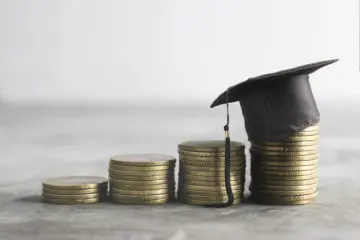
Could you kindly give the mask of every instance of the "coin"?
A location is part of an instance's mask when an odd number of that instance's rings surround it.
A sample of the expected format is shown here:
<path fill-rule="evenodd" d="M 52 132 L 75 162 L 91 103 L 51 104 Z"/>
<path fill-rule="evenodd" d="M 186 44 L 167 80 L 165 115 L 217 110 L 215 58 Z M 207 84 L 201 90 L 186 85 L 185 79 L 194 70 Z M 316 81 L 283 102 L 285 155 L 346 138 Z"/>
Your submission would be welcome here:
<path fill-rule="evenodd" d="M 251 173 L 253 174 L 257 174 L 267 176 L 273 176 L 271 175 L 280 176 L 293 176 L 310 175 L 316 175 L 317 173 L 317 169 L 313 170 L 301 171 L 277 171 L 263 170 L 265 169 L 259 170 L 255 169 L 251 169 Z"/>
<path fill-rule="evenodd" d="M 263 155 L 259 152 L 251 152 L 251 159 L 261 160 L 270 161 L 280 161 L 284 162 L 295 161 L 305 161 L 314 160 L 318 159 L 319 155 L 318 154 L 299 156 L 289 156 L 291 155 L 286 156 L 282 156 L 268 155 L 270 156 Z"/>
<path fill-rule="evenodd" d="M 316 188 L 303 190 L 284 191 L 276 190 L 266 190 L 254 188 L 251 190 L 252 194 L 257 195 L 257 194 L 261 195 L 282 196 L 296 196 L 312 194 L 316 192 L 317 192 L 317 186 Z"/>
<path fill-rule="evenodd" d="M 122 155 L 112 156 L 110 159 L 110 164 L 124 165 L 129 166 L 139 166 L 148 167 L 170 165 L 175 164 L 176 160 L 175 156 L 160 154 L 124 154 Z"/>
<path fill-rule="evenodd" d="M 189 199 L 193 200 L 208 201 L 217 201 L 219 202 L 228 201 L 228 196 L 226 195 L 222 196 L 216 195 L 218 196 L 207 196 L 197 195 L 189 194 L 183 195 L 185 194 L 179 194 L 179 199 L 184 200 Z M 238 194 L 233 194 L 234 196 L 234 198 L 241 198 L 241 194 L 240 193 Z"/>
<path fill-rule="evenodd" d="M 114 164 L 110 163 L 109 169 L 115 170 L 115 171 L 134 172 L 149 172 L 168 171 L 173 170 L 174 167 L 175 169 L 175 161 L 174 164 L 165 165 L 161 166 L 133 166 Z"/>
<path fill-rule="evenodd" d="M 162 175 L 166 176 L 170 174 L 174 174 L 174 170 L 170 170 L 154 171 L 126 171 L 109 169 L 109 173 L 114 175 L 131 176 L 158 176 Z"/>
<path fill-rule="evenodd" d="M 135 201 L 133 202 L 140 201 L 154 200 L 161 199 L 171 199 L 173 198 L 173 194 L 167 194 L 149 195 L 138 195 L 136 196 L 132 195 L 128 195 L 112 193 L 111 192 L 110 196 L 112 199 L 121 200 Z"/>
<path fill-rule="evenodd" d="M 313 166 L 317 166 L 318 162 L 318 159 L 305 161 L 275 161 L 263 159 L 258 159 L 254 158 L 256 159 L 252 159 L 252 164 L 257 165 L 257 166 L 267 168 L 267 167 L 272 168 L 279 168 L 286 167 L 284 168 L 290 167 L 288 168 L 295 167 L 300 167 Z"/>
<path fill-rule="evenodd" d="M 225 170 L 225 166 L 223 167 L 216 167 L 200 166 L 196 166 L 188 165 L 180 163 L 180 168 L 186 171 L 195 171 L 212 172 L 224 172 Z M 245 170 L 245 166 L 237 165 L 239 166 L 230 166 L 231 171 L 236 171 Z"/>
<path fill-rule="evenodd" d="M 182 168 L 181 170 L 180 168 L 180 173 L 181 173 L 188 176 L 191 175 L 197 176 L 212 177 L 220 177 L 224 178 L 225 177 L 225 173 L 224 171 L 220 172 L 221 171 L 213 172 L 198 171 L 188 170 L 186 168 L 186 170 Z M 232 170 L 231 169 L 230 176 L 239 177 L 245 174 L 245 171 L 243 170 Z"/>
<path fill-rule="evenodd" d="M 56 195 L 75 195 L 90 194 L 99 193 L 106 194 L 107 192 L 107 185 L 106 188 L 98 189 L 97 188 L 81 189 L 76 190 L 72 189 L 71 190 L 65 189 L 44 188 L 43 189 L 43 193 L 51 194 Z"/>
<path fill-rule="evenodd" d="M 180 180 L 180 176 L 181 177 L 185 179 L 190 182 L 191 181 L 195 180 L 196 181 L 205 181 L 214 182 L 225 181 L 225 177 L 223 176 L 209 176 L 193 175 L 183 174 L 178 176 Z M 245 175 L 241 176 L 242 175 L 230 175 L 230 181 L 237 181 L 241 182 L 244 179 Z"/>
<path fill-rule="evenodd" d="M 98 198 L 94 198 L 80 199 L 74 199 L 68 200 L 64 199 L 48 198 L 43 198 L 43 201 L 47 203 L 58 204 L 65 205 L 82 204 L 87 204 L 100 202 L 103 199 Z"/>
<path fill-rule="evenodd" d="M 226 191 L 225 183 L 224 186 L 211 186 L 191 185 L 187 184 L 182 186 L 179 184 L 179 188 L 180 188 L 186 191 L 186 190 L 193 191 L 205 191 L 211 192 Z M 237 184 L 231 184 L 231 189 L 234 190 L 240 190 L 244 188 L 243 185 Z"/>
<path fill-rule="evenodd" d="M 254 145 L 256 144 L 252 145 L 252 149 L 262 152 L 263 151 L 268 151 L 285 152 L 289 152 L 308 151 L 316 151 L 318 147 L 317 145 L 309 146 L 295 146 L 291 147 L 281 146 L 274 146 L 258 145 Z"/>
<path fill-rule="evenodd" d="M 316 165 L 318 164 L 311 165 L 290 167 L 280 166 L 265 166 L 254 163 L 253 165 L 252 163 L 252 168 L 260 171 L 265 170 L 270 171 L 289 172 L 296 172 L 303 171 L 316 170 L 318 166 Z"/>
<path fill-rule="evenodd" d="M 260 204 L 273 205 L 305 205 L 310 204 L 315 201 L 315 197 L 312 199 L 307 199 L 294 201 L 280 200 L 276 199 L 258 198 L 252 197 L 251 200 L 255 202 Z"/>
<path fill-rule="evenodd" d="M 258 199 L 262 198 L 270 201 L 287 202 L 295 202 L 305 200 L 315 199 L 318 194 L 318 192 L 316 192 L 314 193 L 305 195 L 293 196 L 283 196 L 266 194 L 254 193 L 250 194 L 255 198 Z"/>
<path fill-rule="evenodd" d="M 275 185 L 253 185 L 252 183 L 252 189 L 266 190 L 273 191 L 297 191 L 308 190 L 313 189 L 318 187 L 318 184 L 304 185 L 295 185 L 291 186 Z"/>
<path fill-rule="evenodd" d="M 318 176 L 317 174 L 301 175 L 283 176 L 285 175 L 272 175 L 256 174 L 252 173 L 252 175 L 253 179 L 260 178 L 266 178 L 264 179 L 279 181 L 277 180 L 290 181 L 307 180 L 309 180 L 317 178 Z"/>
<path fill-rule="evenodd" d="M 110 184 L 110 188 L 115 188 L 127 190 L 135 190 L 139 191 L 146 190 L 154 190 L 167 189 L 171 189 L 175 187 L 175 183 L 163 184 L 140 185 L 130 184 L 119 184 L 116 182 L 112 182 L 111 180 Z"/>
<path fill-rule="evenodd" d="M 257 149 L 251 148 L 250 151 L 251 153 L 260 154 L 264 156 L 279 156 L 290 157 L 307 156 L 316 155 L 317 153 L 317 151 L 307 151 L 291 152 L 287 152 L 271 151 L 267 151 L 263 150 L 261 151 Z"/>
<path fill-rule="evenodd" d="M 227 203 L 227 200 L 223 201 L 215 200 L 204 200 L 190 199 L 184 198 L 186 199 L 179 199 L 182 203 L 186 204 L 202 206 L 212 205 L 223 204 Z M 241 201 L 241 199 L 240 198 L 234 199 L 233 205 L 234 204 L 239 204 Z"/>
<path fill-rule="evenodd" d="M 160 185 L 161 186 L 169 186 L 175 184 L 175 180 L 174 178 L 170 179 L 166 178 L 165 179 L 145 180 L 140 181 L 138 180 L 124 180 L 110 179 L 110 186 L 123 186 L 127 185 L 132 186 L 135 188 L 139 187 L 139 188 L 143 187 L 147 187 L 151 188 L 153 187 L 155 188 Z"/>
<path fill-rule="evenodd" d="M 183 178 L 179 178 L 179 185 L 190 186 L 198 186 L 200 189 L 200 187 L 219 188 L 225 188 L 226 184 L 225 183 L 224 178 L 220 181 L 212 181 L 202 180 L 204 181 L 198 180 L 194 180 Z M 231 181 L 230 183 L 232 187 L 234 187 L 242 185 L 243 182 L 241 178 L 239 178 L 239 179 Z"/>
<path fill-rule="evenodd" d="M 181 151 L 185 151 L 206 152 L 224 152 L 225 150 L 225 141 L 211 140 L 206 140 L 202 141 L 192 141 L 184 142 L 178 145 L 178 149 Z M 236 142 L 232 141 L 231 143 L 230 141 L 230 151 L 240 151 L 245 149 L 245 145 L 244 144 L 240 142 Z"/>
<path fill-rule="evenodd" d="M 104 194 L 99 193 L 83 194 L 71 195 L 67 195 L 61 194 L 63 195 L 58 195 L 46 193 L 42 193 L 42 196 L 45 198 L 50 199 L 48 198 L 55 199 L 69 200 L 78 199 L 86 199 L 99 198 L 104 196 Z"/>
<path fill-rule="evenodd" d="M 67 176 L 69 177 L 64 177 L 52 178 L 44 180 L 42 184 L 44 188 L 48 188 L 48 189 L 52 188 L 61 189 L 80 189 L 97 188 L 101 185 L 107 184 L 108 180 L 105 178 L 93 176 Z"/>
<path fill-rule="evenodd" d="M 195 157 L 212 158 L 216 158 L 216 159 L 225 157 L 225 152 L 203 152 L 191 151 L 179 150 L 178 152 L 180 156 L 187 157 Z M 242 150 L 236 151 L 231 151 L 230 153 L 230 157 L 245 157 L 245 153 L 243 148 Z"/>
<path fill-rule="evenodd" d="M 161 180 L 165 180 L 170 181 L 174 179 L 174 177 L 172 174 L 171 176 L 167 175 L 157 175 L 143 176 L 139 175 L 135 176 L 129 175 L 121 175 L 115 174 L 111 172 L 109 175 L 112 180 L 117 180 L 136 181 L 144 181 Z"/>
<path fill-rule="evenodd" d="M 277 179 L 259 178 L 253 178 L 252 181 L 254 184 L 255 185 L 262 185 L 281 186 L 290 186 L 288 187 L 296 186 L 300 186 L 305 185 L 303 186 L 317 184 L 318 182 L 318 180 L 316 176 L 315 175 L 312 179 L 298 180 L 287 180 L 281 179 L 275 180 Z"/>
<path fill-rule="evenodd" d="M 187 196 L 190 195 L 194 195 L 203 197 L 212 196 L 226 196 L 228 195 L 226 191 L 198 191 L 185 189 L 182 188 L 177 192 L 181 195 Z M 232 193 L 235 195 L 240 195 L 243 193 L 242 189 L 232 189 Z"/>
<path fill-rule="evenodd" d="M 282 142 L 295 141 L 293 142 L 298 141 L 317 141 L 319 137 L 319 135 L 309 136 L 298 136 L 294 135 L 296 136 L 292 136 L 282 141 Z"/>
<path fill-rule="evenodd" d="M 309 132 L 314 131 L 318 131 L 319 129 L 319 125 L 316 124 L 311 126 L 304 128 L 306 129 L 301 130 L 301 132 L 307 131 L 311 131 Z"/>
<path fill-rule="evenodd" d="M 186 159 L 180 158 L 180 163 L 187 166 L 206 167 L 218 167 L 222 168 L 225 167 L 225 161 L 223 162 L 214 162 L 198 161 L 194 161 Z M 242 166 L 245 167 L 246 165 L 246 163 L 241 161 L 231 161 L 230 164 L 231 167 L 238 167 Z"/>
<path fill-rule="evenodd" d="M 301 132 L 297 132 L 292 135 L 293 136 L 315 136 L 319 134 L 319 132 L 317 131 L 299 131 Z"/>
<path fill-rule="evenodd" d="M 295 142 L 263 142 L 261 143 L 251 142 L 252 145 L 268 146 L 289 147 L 294 147 L 311 146 L 316 146 L 318 145 L 318 141 L 299 141 Z"/>
<path fill-rule="evenodd" d="M 159 199 L 147 200 L 129 199 L 121 199 L 114 197 L 116 198 L 112 198 L 112 199 L 114 203 L 130 205 L 148 205 L 163 204 L 168 202 L 172 200 L 172 199 L 165 198 Z"/>
<path fill-rule="evenodd" d="M 110 188 L 110 193 L 113 194 L 125 195 L 138 196 L 156 195 L 167 194 L 171 192 L 173 191 L 169 189 L 147 190 L 140 191 L 136 190 L 127 190 L 115 188 Z"/>
<path fill-rule="evenodd" d="M 225 161 L 225 157 L 210 157 L 192 156 L 186 156 L 183 155 L 179 156 L 180 163 L 183 160 L 185 160 L 193 162 L 199 162 L 197 161 L 204 162 L 209 162 L 220 163 L 224 163 Z M 237 162 L 241 163 L 245 163 L 246 161 L 245 155 L 243 156 L 238 156 L 230 157 L 230 159 L 231 163 L 235 163 Z"/>

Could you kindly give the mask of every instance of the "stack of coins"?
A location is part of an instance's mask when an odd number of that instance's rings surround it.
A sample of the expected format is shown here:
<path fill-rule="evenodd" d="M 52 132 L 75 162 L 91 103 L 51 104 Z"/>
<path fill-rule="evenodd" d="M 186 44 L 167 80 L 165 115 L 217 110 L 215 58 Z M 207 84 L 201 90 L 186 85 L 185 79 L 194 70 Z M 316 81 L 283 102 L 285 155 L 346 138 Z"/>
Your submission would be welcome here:
<path fill-rule="evenodd" d="M 289 138 L 281 142 L 257 143 L 252 142 L 251 151 L 251 170 L 252 180 L 250 189 L 252 198 L 255 202 L 265 204 L 288 205 L 298 205 L 311 203 L 317 197 L 317 172 L 318 154 L 317 150 L 318 146 L 318 126 L 316 125 L 307 128 L 302 131 L 296 133 Z"/>
<path fill-rule="evenodd" d="M 48 203 L 61 204 L 79 204 L 94 203 L 99 202 L 106 199 L 108 190 L 108 179 L 100 177 L 84 176 L 71 176 L 69 177 L 64 177 L 48 179 L 43 182 L 42 186 L 42 192 L 43 200 Z"/>
<path fill-rule="evenodd" d="M 175 185 L 174 172 L 176 161 L 175 157 L 167 155 L 155 154 L 128 154 L 111 157 L 109 167 L 110 197 L 115 203 L 124 204 L 160 204 L 168 202 L 174 199 Z"/>
<path fill-rule="evenodd" d="M 182 143 L 178 145 L 179 159 L 180 167 L 179 172 L 178 193 L 178 197 L 181 202 L 194 205 L 213 205 L 226 203 L 228 199 L 225 182 L 225 141 L 208 140 L 210 141 L 191 141 Z M 244 151 L 245 145 L 239 142 L 231 142 L 230 152 L 231 170 L 230 176 L 231 182 L 231 186 L 234 197 L 234 203 L 240 203 L 243 196 L 246 164 L 246 160 Z"/>

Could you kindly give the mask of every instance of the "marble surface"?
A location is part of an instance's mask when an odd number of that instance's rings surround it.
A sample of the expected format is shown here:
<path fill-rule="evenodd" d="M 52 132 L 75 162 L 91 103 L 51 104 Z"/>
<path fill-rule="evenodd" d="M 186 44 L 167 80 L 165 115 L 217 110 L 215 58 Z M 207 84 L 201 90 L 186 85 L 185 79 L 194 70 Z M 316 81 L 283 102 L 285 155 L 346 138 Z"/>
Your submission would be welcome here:
<path fill-rule="evenodd" d="M 92 175 L 107 176 L 108 159 L 112 155 L 124 153 L 164 153 L 176 156 L 177 143 L 187 140 L 208 139 L 223 139 L 222 129 L 225 118 L 225 108 L 209 109 L 209 105 L 200 103 L 196 105 L 173 105 L 139 104 L 135 106 L 125 105 L 4 105 L 0 105 L 0 240 L 48 240 L 52 239 L 71 240 L 90 239 L 143 240 L 175 240 L 230 239 L 295 239 L 335 240 L 340 239 L 360 239 L 360 182 L 359 178 L 360 134 L 358 110 L 344 108 L 342 104 L 326 104 L 320 108 L 322 114 L 319 150 L 320 155 L 319 172 L 319 196 L 312 205 L 293 207 L 244 204 L 222 209 L 211 209 L 184 205 L 177 203 L 155 206 L 123 206 L 106 203 L 89 205 L 67 206 L 48 205 L 41 202 L 41 180 L 48 177 L 68 175 Z M 231 105 L 231 140 L 247 142 L 239 106 Z"/>

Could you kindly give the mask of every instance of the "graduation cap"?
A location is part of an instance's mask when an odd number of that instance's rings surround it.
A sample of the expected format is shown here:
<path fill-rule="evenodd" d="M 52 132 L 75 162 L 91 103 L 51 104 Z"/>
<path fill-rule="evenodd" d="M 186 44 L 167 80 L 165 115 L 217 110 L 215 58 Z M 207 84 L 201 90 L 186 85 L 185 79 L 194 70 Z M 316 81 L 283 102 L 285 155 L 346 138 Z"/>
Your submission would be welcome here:
<path fill-rule="evenodd" d="M 215 107 L 219 105 L 239 101 L 240 103 L 249 140 L 256 142 L 271 142 L 280 141 L 291 136 L 295 132 L 301 131 L 307 127 L 318 123 L 320 119 L 320 115 L 311 88 L 308 75 L 323 67 L 338 61 L 338 59 L 332 60 L 322 61 L 293 68 L 252 78 L 231 87 L 224 92 L 211 104 L 211 108 Z"/>
<path fill-rule="evenodd" d="M 249 140 L 255 142 L 273 142 L 280 141 L 289 137 L 293 134 L 319 122 L 320 116 L 311 88 L 309 80 L 309 74 L 313 73 L 323 67 L 339 61 L 337 58 L 332 60 L 322 61 L 255 77 L 228 88 L 211 104 L 211 108 L 224 104 L 227 106 L 227 122 L 224 127 L 225 133 L 225 176 L 226 190 L 228 197 L 227 203 L 218 205 L 217 207 L 225 207 L 231 205 L 234 200 L 230 182 L 230 152 L 229 121 L 229 109 L 228 104 L 232 102 L 239 101 L 240 103 Z"/>

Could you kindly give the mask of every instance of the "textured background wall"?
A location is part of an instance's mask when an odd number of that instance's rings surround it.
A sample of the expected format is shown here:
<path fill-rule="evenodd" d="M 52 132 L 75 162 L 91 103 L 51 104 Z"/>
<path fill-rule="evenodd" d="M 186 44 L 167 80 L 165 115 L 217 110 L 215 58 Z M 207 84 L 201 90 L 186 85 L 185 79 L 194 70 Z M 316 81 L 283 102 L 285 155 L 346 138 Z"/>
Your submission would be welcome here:
<path fill-rule="evenodd" d="M 0 90 L 2 98 L 7 101 L 52 100 L 56 101 L 89 100 L 121 101 L 137 99 L 147 100 L 188 101 L 193 100 L 210 101 L 227 87 L 252 76 L 329 58 L 341 58 L 339 63 L 316 73 L 316 80 L 312 81 L 315 94 L 319 98 L 357 98 L 359 85 L 359 0 L 307 0 L 299 1 L 277 0 L 241 0 L 195 0 L 156 0 L 152 1 L 142 0 L 103 1 L 87 0 L 61 1 L 35 0 L 0 0 Z"/>

